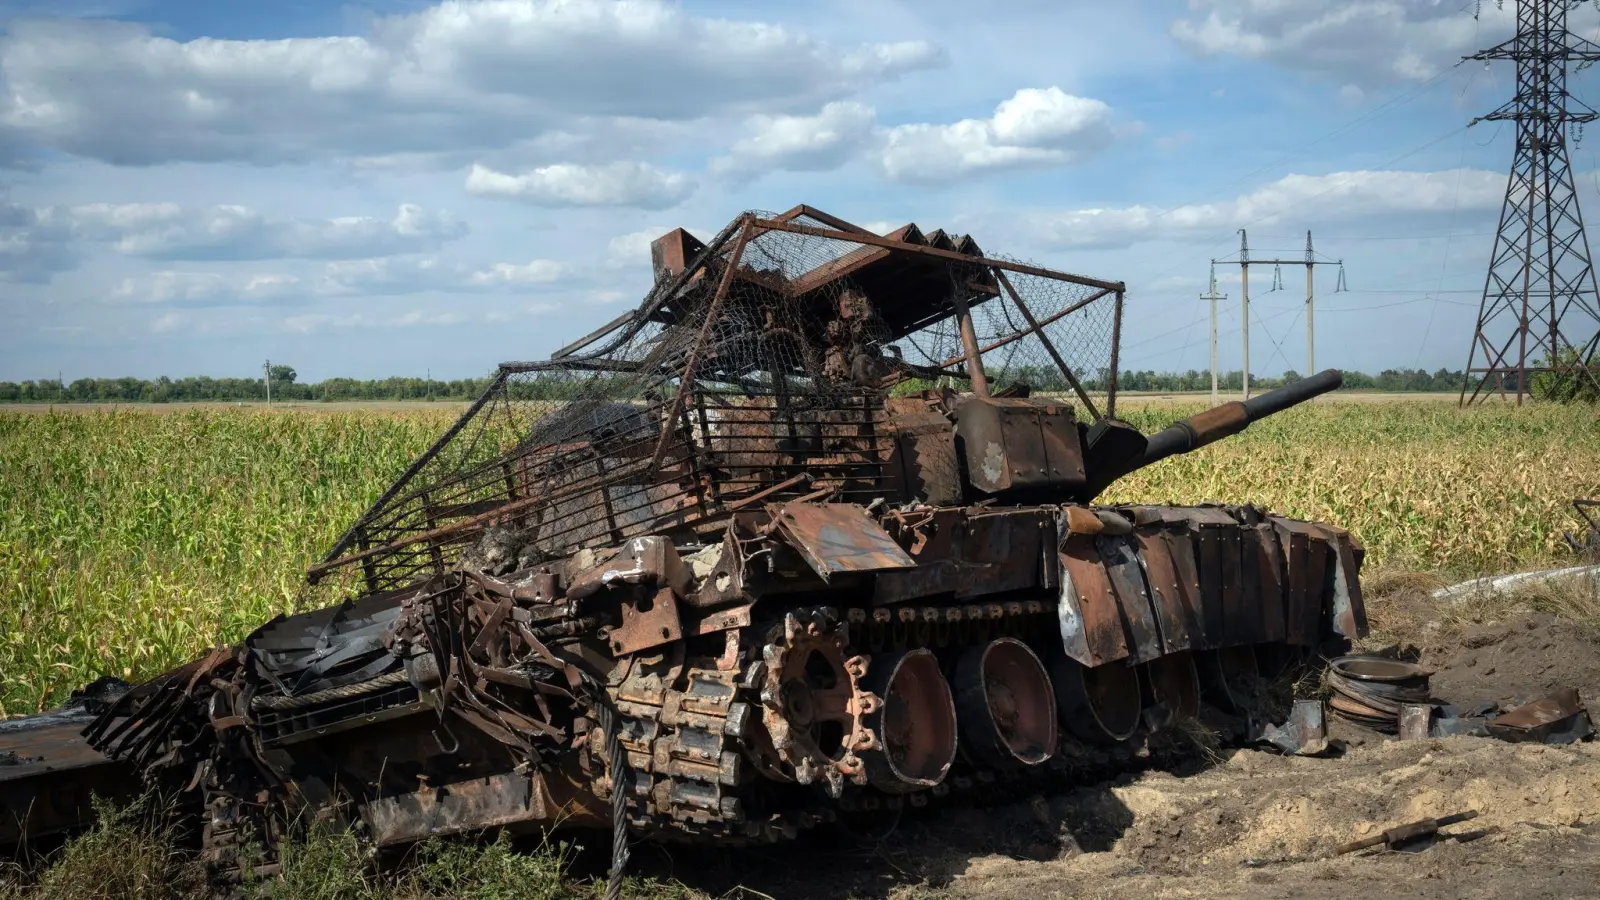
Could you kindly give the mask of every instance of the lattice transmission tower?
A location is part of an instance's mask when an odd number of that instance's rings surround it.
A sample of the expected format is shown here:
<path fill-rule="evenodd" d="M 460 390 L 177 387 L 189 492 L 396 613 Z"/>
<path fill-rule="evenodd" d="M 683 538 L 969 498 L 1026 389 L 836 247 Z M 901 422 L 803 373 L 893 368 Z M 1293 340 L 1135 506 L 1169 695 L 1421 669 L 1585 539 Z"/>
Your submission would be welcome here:
<path fill-rule="evenodd" d="M 1516 97 L 1501 107 L 1474 121 L 1507 121 L 1516 123 L 1516 147 L 1461 394 L 1463 406 L 1496 394 L 1504 398 L 1513 385 L 1519 405 L 1532 386 L 1530 376 L 1547 380 L 1549 395 L 1564 396 L 1600 390 L 1597 344 L 1600 339 L 1600 297 L 1570 165 L 1567 136 L 1581 136 L 1582 126 L 1600 115 L 1567 92 L 1567 63 L 1577 61 L 1579 70 L 1600 59 L 1600 47 L 1567 31 L 1567 11 L 1580 4 L 1574 0 L 1517 0 L 1517 35 L 1503 43 L 1470 56 L 1469 60 L 1513 60 L 1516 64 Z"/>

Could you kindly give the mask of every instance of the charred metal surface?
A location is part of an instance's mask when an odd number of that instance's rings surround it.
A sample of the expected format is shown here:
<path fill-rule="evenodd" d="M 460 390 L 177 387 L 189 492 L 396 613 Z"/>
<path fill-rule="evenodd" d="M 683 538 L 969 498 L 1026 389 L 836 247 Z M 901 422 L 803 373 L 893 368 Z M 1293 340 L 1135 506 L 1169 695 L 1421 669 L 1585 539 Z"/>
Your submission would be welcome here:
<path fill-rule="evenodd" d="M 1133 767 L 1151 735 L 1217 705 L 1232 719 L 1227 740 L 1245 743 L 1265 698 L 1246 689 L 1256 655 L 1319 648 L 1364 634 L 1359 545 L 1342 530 L 1235 506 L 1089 506 L 1094 495 L 1122 474 L 1220 438 L 1339 384 L 1335 372 L 1183 421 L 1150 438 L 1094 409 L 1073 329 L 1120 328 L 1122 285 L 987 256 L 971 238 L 907 226 L 880 237 L 806 206 L 783 214 L 744 214 L 707 242 L 678 229 L 652 245 L 657 283 L 637 309 L 540 362 L 505 363 L 487 393 L 386 491 L 309 573 L 323 592 L 243 639 L 129 691 L 91 722 L 21 738 L 0 727 L 0 749 L 25 762 L 0 766 L 0 799 L 18 836 L 82 824 L 83 804 L 69 796 L 44 816 L 22 814 L 71 772 L 179 788 L 205 811 L 204 856 L 223 878 L 272 870 L 277 843 L 317 818 L 358 825 L 375 845 L 403 845 L 434 835 L 611 824 L 622 861 L 628 836 L 738 844 L 786 840 L 849 809 L 900 809 L 984 796 L 993 784 L 1065 784 L 1089 756 Z M 1076 401 L 1044 395 L 1012 357 L 1059 369 Z"/>

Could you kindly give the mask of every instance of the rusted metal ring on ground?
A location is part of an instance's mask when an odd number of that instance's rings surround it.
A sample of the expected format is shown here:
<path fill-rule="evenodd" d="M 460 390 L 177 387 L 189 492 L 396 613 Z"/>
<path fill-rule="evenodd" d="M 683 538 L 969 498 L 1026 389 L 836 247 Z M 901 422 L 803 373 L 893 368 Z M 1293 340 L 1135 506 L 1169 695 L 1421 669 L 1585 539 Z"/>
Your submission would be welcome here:
<path fill-rule="evenodd" d="M 1430 693 L 1429 682 L 1430 671 L 1413 663 L 1376 656 L 1347 656 L 1331 660 L 1327 675 L 1329 687 L 1334 691 L 1328 703 L 1335 713 L 1348 720 L 1377 730 L 1391 733 L 1397 730 L 1400 711 L 1403 704 L 1427 702 Z"/>
<path fill-rule="evenodd" d="M 880 700 L 876 707 L 864 720 L 875 738 L 873 750 L 862 753 L 868 781 L 884 792 L 903 793 L 934 786 L 944 779 L 957 753 L 957 721 L 953 694 L 932 651 L 919 649 L 870 659 L 863 686 Z"/>
<path fill-rule="evenodd" d="M 956 673 L 957 710 L 962 734 L 962 748 L 978 762 L 1004 767 L 1039 765 L 1054 756 L 1058 739 L 1056 700 L 1047 671 L 1032 650 L 1023 642 L 1007 636 L 967 650 L 958 662 Z"/>
<path fill-rule="evenodd" d="M 1066 656 L 1058 656 L 1051 663 L 1050 672 L 1061 717 L 1071 732 L 1081 739 L 1095 743 L 1112 744 L 1127 740 L 1137 731 L 1142 709 L 1138 674 L 1134 668 L 1121 662 L 1108 663 L 1090 668 Z"/>
<path fill-rule="evenodd" d="M 1152 700 L 1166 709 L 1174 719 L 1192 719 L 1198 716 L 1200 709 L 1200 684 L 1193 658 L 1189 652 L 1179 652 L 1158 657 L 1143 665 Z"/>
<path fill-rule="evenodd" d="M 1236 714 L 1246 713 L 1261 701 L 1261 674 L 1256 655 L 1250 647 L 1229 647 L 1195 653 L 1194 661 L 1201 683 L 1202 695 L 1206 701 L 1225 712 Z"/>

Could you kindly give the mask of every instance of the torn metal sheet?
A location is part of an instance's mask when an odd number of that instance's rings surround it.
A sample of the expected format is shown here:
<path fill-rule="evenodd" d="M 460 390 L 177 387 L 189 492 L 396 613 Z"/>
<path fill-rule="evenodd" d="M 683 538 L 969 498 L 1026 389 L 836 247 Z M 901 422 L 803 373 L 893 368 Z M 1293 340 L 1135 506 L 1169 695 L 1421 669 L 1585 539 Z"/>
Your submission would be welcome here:
<path fill-rule="evenodd" d="M 1592 733 L 1592 724 L 1587 711 L 1575 688 L 1566 688 L 1541 699 L 1509 710 L 1488 720 L 1487 728 L 1491 736 L 1510 742 L 1535 742 L 1563 744 L 1580 740 Z"/>
<path fill-rule="evenodd" d="M 1270 744 L 1290 755 L 1314 756 L 1326 752 L 1328 745 L 1325 714 L 1322 700 L 1295 700 L 1289 718 L 1281 724 L 1268 725 L 1260 731 L 1260 740 Z"/>
<path fill-rule="evenodd" d="M 771 508 L 771 514 L 778 530 L 801 554 L 816 574 L 826 581 L 836 574 L 873 572 L 912 568 L 917 564 L 860 505 L 848 504 L 791 503 Z"/>

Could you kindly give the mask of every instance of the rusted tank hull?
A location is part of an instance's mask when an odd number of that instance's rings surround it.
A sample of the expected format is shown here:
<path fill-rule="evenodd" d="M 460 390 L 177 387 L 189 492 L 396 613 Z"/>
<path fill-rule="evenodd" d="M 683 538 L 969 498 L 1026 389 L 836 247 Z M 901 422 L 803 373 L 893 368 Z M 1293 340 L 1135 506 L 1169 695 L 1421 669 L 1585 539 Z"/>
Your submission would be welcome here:
<path fill-rule="evenodd" d="M 342 810 L 377 845 L 400 845 L 440 834 L 606 824 L 620 784 L 633 833 L 657 840 L 774 841 L 858 809 L 911 808 L 975 795 L 969 788 L 1003 782 L 1043 787 L 1082 771 L 1083 760 L 1125 756 L 1202 713 L 1243 738 L 1263 693 L 1220 694 L 1204 673 L 1258 671 L 1237 661 L 1259 648 L 1302 653 L 1363 634 L 1358 545 L 1340 529 L 1273 516 L 1249 507 L 918 507 L 882 512 L 851 504 L 780 503 L 734 518 L 721 542 L 682 548 L 652 537 L 495 577 L 456 573 L 409 588 L 270 623 L 238 646 L 132 692 L 90 732 L 97 745 L 157 778 L 194 784 L 210 810 L 207 854 L 222 870 L 270 864 L 270 846 L 310 810 Z M 151 733 L 143 707 L 165 696 L 194 720 L 182 743 Z M 961 669 L 993 655 L 1013 674 L 975 678 Z M 266 847 L 268 857 L 238 858 L 246 845 Z"/>
<path fill-rule="evenodd" d="M 1247 740 L 1282 702 L 1259 683 L 1286 664 L 1363 633 L 1358 546 L 1344 531 L 1243 507 L 1091 506 L 1106 486 L 1130 471 L 1197 448 L 1340 385 L 1333 370 L 1145 435 L 1113 417 L 1123 286 L 986 255 L 970 237 L 908 226 L 882 237 L 804 205 L 776 217 L 747 212 L 704 245 L 679 231 L 656 243 L 657 282 L 637 310 L 542 362 L 504 364 L 482 397 L 395 481 L 307 573 L 312 586 L 353 592 L 336 604 L 267 623 L 245 640 L 131 690 L 84 731 L 90 747 L 152 784 L 184 786 L 206 809 L 205 856 L 220 874 L 271 870 L 273 848 L 310 818 L 342 818 L 381 847 L 439 834 L 607 823 L 648 839 L 744 843 L 780 840 L 854 810 L 901 809 L 1103 776 L 1173 742 L 1197 716 L 1212 732 Z M 1103 373 L 1104 413 L 1073 370 L 1089 363 Z"/>

